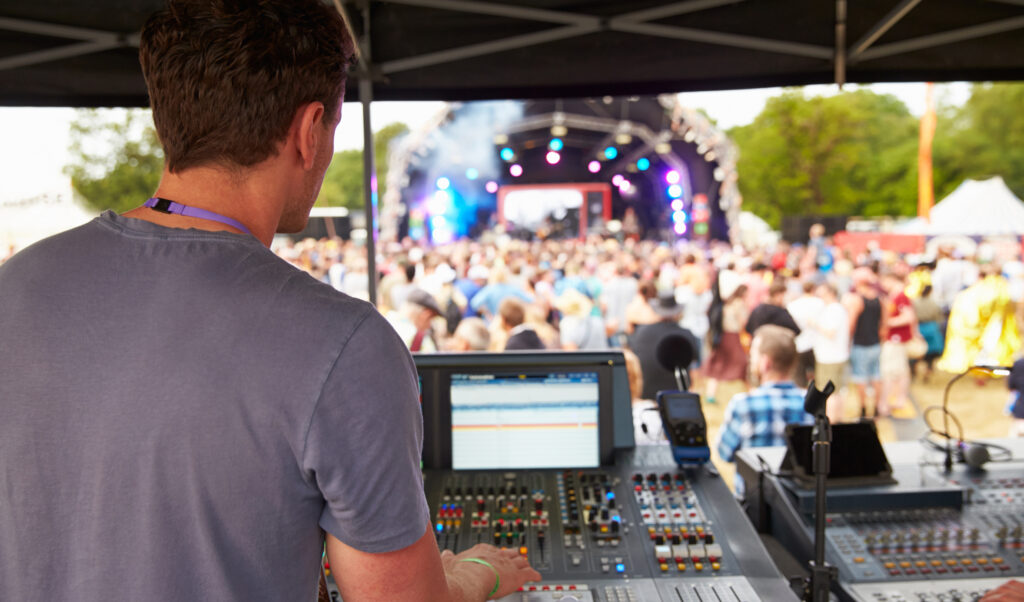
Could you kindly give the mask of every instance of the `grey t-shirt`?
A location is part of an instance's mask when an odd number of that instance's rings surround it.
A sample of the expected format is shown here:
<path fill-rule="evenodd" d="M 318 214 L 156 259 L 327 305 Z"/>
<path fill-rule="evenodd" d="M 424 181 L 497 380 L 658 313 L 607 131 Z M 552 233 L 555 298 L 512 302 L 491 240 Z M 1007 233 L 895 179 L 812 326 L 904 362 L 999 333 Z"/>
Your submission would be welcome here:
<path fill-rule="evenodd" d="M 315 596 L 323 528 L 351 546 L 370 553 L 402 549 L 422 537 L 430 523 L 420 475 L 422 424 L 414 363 L 401 341 L 372 305 L 345 296 L 280 260 L 251 236 L 166 228 L 108 213 L 92 222 L 27 248 L 0 267 L 0 585 L 0 600 L 69 600 L 84 601 L 309 600 Z"/>

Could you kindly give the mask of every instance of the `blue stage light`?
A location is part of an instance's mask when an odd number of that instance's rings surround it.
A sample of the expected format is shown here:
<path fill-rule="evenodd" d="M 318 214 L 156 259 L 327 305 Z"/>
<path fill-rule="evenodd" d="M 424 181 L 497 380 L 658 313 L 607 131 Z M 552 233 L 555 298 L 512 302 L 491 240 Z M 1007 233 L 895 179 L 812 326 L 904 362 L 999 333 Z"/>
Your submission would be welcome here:
<path fill-rule="evenodd" d="M 616 147 L 612 146 L 605 147 L 604 153 L 605 157 L 610 160 L 615 159 L 618 155 L 618 151 Z"/>
<path fill-rule="evenodd" d="M 644 157 L 637 160 L 636 164 L 638 171 L 646 171 L 650 166 L 650 160 Z"/>
<path fill-rule="evenodd" d="M 475 168 L 468 168 L 465 173 L 467 179 L 472 180 L 476 180 L 479 176 L 479 171 Z"/>
<path fill-rule="evenodd" d="M 505 147 L 500 151 L 500 155 L 503 160 L 507 161 L 511 161 L 515 158 L 515 154 L 513 150 L 509 147 Z"/>
<path fill-rule="evenodd" d="M 682 196 L 683 192 L 681 186 L 677 184 L 674 184 L 668 187 L 667 192 L 668 196 L 672 198 L 678 198 Z"/>
<path fill-rule="evenodd" d="M 564 145 L 562 139 L 558 138 L 552 138 L 549 143 L 549 149 L 553 151 L 561 151 Z"/>

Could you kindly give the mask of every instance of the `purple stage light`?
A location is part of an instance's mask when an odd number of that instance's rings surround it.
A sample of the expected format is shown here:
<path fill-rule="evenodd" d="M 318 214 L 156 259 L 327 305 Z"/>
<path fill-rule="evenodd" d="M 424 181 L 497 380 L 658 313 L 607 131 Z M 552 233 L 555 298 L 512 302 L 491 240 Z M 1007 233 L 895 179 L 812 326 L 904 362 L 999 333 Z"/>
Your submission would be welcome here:
<path fill-rule="evenodd" d="M 680 175 L 678 171 L 674 170 L 670 170 L 670 171 L 666 173 L 665 178 L 666 182 L 670 184 L 674 184 L 678 183 L 680 179 Z"/>
<path fill-rule="evenodd" d="M 485 185 L 485 190 L 489 193 L 493 194 L 497 192 L 499 187 L 496 181 L 488 181 Z"/>
<path fill-rule="evenodd" d="M 512 164 L 509 169 L 509 173 L 514 177 L 520 177 L 523 173 L 523 167 L 519 164 Z"/>
<path fill-rule="evenodd" d="M 553 150 L 547 153 L 545 158 L 548 164 L 552 165 L 556 165 L 560 160 L 560 154 Z"/>
<path fill-rule="evenodd" d="M 588 170 L 592 173 L 597 173 L 600 169 L 600 162 L 596 160 L 593 160 L 588 163 Z"/>

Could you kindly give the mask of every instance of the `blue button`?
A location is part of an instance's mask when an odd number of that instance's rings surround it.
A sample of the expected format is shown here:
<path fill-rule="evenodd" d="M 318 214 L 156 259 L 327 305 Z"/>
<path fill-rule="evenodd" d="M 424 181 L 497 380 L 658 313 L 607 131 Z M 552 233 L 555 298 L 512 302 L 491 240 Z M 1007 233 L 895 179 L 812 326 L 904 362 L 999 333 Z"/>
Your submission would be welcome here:
<path fill-rule="evenodd" d="M 625 571 L 625 564 L 623 563 L 618 563 L 615 568 L 617 573 L 624 573 Z"/>
<path fill-rule="evenodd" d="M 444 526 L 443 523 L 440 522 L 436 524 L 436 529 L 439 533 L 443 531 L 444 530 Z"/>

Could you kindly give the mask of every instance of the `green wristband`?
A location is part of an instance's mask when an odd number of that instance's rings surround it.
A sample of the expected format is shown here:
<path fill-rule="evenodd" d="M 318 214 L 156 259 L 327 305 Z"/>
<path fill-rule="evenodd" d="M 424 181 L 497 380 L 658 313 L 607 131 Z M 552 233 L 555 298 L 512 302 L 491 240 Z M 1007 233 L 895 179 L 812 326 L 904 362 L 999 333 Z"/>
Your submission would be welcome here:
<path fill-rule="evenodd" d="M 472 557 L 460 559 L 459 562 L 470 562 L 475 563 L 489 567 L 494 572 L 495 578 L 495 583 L 494 587 L 487 597 L 489 599 L 495 595 L 499 589 L 500 585 L 500 576 L 498 570 L 489 562 L 480 558 Z"/>

